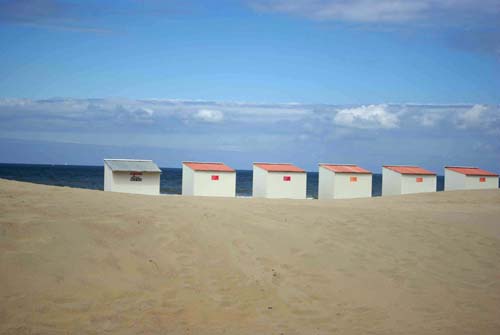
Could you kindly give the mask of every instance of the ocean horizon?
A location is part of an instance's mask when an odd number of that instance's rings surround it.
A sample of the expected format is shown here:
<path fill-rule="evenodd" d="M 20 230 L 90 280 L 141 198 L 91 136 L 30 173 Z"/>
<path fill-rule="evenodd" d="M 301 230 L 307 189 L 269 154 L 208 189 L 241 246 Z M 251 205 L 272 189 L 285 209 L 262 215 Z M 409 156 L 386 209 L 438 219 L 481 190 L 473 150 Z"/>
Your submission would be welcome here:
<path fill-rule="evenodd" d="M 104 186 L 104 169 L 103 165 L 99 166 L 87 165 L 70 165 L 36 164 L 8 163 L 0 163 L 0 178 L 19 181 L 30 182 L 39 184 L 77 188 L 99 190 L 103 190 Z M 171 168 L 159 167 L 162 171 L 160 182 L 160 193 L 168 195 L 180 195 L 182 192 L 182 168 Z M 253 170 L 236 170 L 236 196 L 247 197 L 252 196 L 252 186 Z M 318 172 L 307 171 L 307 197 L 316 199 L 318 195 Z M 382 184 L 382 175 L 373 173 L 372 182 L 372 197 L 381 196 Z M 437 179 L 437 191 L 444 191 L 444 176 L 438 174 Z"/>

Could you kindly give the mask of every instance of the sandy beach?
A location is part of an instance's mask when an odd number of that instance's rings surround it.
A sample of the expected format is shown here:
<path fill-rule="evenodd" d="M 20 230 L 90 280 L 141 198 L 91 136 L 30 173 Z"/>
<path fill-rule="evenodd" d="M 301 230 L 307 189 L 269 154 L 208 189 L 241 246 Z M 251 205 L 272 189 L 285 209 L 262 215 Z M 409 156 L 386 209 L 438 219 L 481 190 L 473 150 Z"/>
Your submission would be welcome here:
<path fill-rule="evenodd" d="M 0 334 L 397 334 L 500 334 L 500 190 L 460 191 L 366 199 L 329 201 L 145 196 L 47 186 L 0 180 Z"/>

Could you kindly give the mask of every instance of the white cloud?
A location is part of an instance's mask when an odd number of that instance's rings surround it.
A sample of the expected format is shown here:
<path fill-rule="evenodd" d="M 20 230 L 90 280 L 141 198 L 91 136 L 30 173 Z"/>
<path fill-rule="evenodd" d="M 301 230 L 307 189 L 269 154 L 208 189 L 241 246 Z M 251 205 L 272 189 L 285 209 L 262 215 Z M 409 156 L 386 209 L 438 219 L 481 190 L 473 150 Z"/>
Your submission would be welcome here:
<path fill-rule="evenodd" d="M 422 115 L 418 115 L 414 117 L 420 124 L 421 125 L 425 127 L 433 127 L 437 125 L 437 123 L 441 121 L 444 117 L 444 113 L 439 113 L 439 111 L 437 112 L 431 112 L 425 113 L 425 111 Z"/>
<path fill-rule="evenodd" d="M 202 109 L 195 113 L 193 117 L 197 120 L 204 122 L 213 123 L 218 123 L 223 121 L 224 116 L 222 112 L 217 110 Z"/>
<path fill-rule="evenodd" d="M 399 125 L 399 119 L 397 115 L 392 113 L 387 110 L 387 105 L 369 105 L 367 106 L 362 106 L 353 108 L 341 109 L 340 108 L 334 118 L 334 123 L 337 125 L 355 128 L 364 129 L 384 128 L 385 129 L 397 128 Z"/>
<path fill-rule="evenodd" d="M 439 14 L 446 13 L 464 13 L 470 16 L 476 13 L 498 13 L 500 10 L 500 1 L 496 0 L 483 0 L 479 2 L 474 0 L 361 0 L 254 0 L 249 2 L 254 8 L 261 11 L 278 12 L 309 17 L 314 19 L 325 20 L 340 20 L 365 23 L 385 22 L 386 23 L 402 22 L 426 19 Z"/>
<path fill-rule="evenodd" d="M 485 126 L 490 122 L 485 116 L 488 109 L 485 105 L 474 105 L 470 109 L 460 112 L 457 117 L 456 123 L 458 128 L 462 129 L 477 128 Z"/>
<path fill-rule="evenodd" d="M 153 110 L 149 108 L 140 108 L 139 110 L 141 114 L 146 115 L 149 117 L 152 117 L 154 113 L 154 110 Z"/>
<path fill-rule="evenodd" d="M 208 125 L 225 123 L 228 132 L 233 131 L 292 134 L 304 133 L 320 139 L 331 132 L 332 123 L 356 134 L 356 129 L 389 129 L 394 128 L 417 129 L 423 126 L 429 131 L 443 131 L 484 129 L 486 133 L 500 133 L 500 105 L 380 105 L 352 106 L 297 104 L 270 104 L 169 100 L 100 99 L 48 99 L 42 100 L 20 99 L 0 99 L 0 132 L 13 129 L 26 131 L 45 130 L 63 131 L 67 129 L 84 133 L 89 129 L 112 132 L 134 129 L 141 129 L 148 132 L 179 132 L 196 124 L 199 130 L 210 132 L 213 128 Z M 334 133 L 338 134 L 340 129 L 336 129 Z"/>
<path fill-rule="evenodd" d="M 130 149 L 133 155 L 142 156 L 151 148 L 174 150 L 179 160 L 192 159 L 214 159 L 216 150 L 231 151 L 227 156 L 229 160 L 236 151 L 246 153 L 241 156 L 242 167 L 252 160 L 304 160 L 311 159 L 310 163 L 332 159 L 345 161 L 370 162 L 367 167 L 378 159 L 416 162 L 413 158 L 428 159 L 432 157 L 460 157 L 456 161 L 440 162 L 438 164 L 468 164 L 466 158 L 480 165 L 479 155 L 494 166 L 498 166 L 500 148 L 497 144 L 500 133 L 500 105 L 427 105 L 405 104 L 351 106 L 299 104 L 293 105 L 172 100 L 94 99 L 49 99 L 41 100 L 19 99 L 15 100 L 0 99 L 0 149 L 6 148 L 7 152 L 14 153 L 18 147 L 9 148 L 9 141 L 28 141 L 34 143 L 76 143 L 108 147 L 120 147 L 119 153 Z M 483 148 L 465 150 L 471 142 L 490 143 L 493 149 Z M 408 153 L 408 146 L 421 148 L 421 151 Z M 34 149 L 40 144 L 33 144 Z"/>

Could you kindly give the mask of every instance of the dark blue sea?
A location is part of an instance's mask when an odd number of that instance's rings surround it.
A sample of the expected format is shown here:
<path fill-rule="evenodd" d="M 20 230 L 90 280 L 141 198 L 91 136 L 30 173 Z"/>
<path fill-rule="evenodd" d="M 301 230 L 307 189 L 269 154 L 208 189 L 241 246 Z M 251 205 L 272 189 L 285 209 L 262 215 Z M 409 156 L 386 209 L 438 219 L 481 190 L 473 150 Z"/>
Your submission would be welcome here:
<path fill-rule="evenodd" d="M 103 190 L 103 166 L 81 166 L 59 165 L 4 164 L 0 164 L 0 178 L 50 185 L 74 187 L 88 189 Z M 182 169 L 178 168 L 162 168 L 160 191 L 163 194 L 181 194 L 182 186 Z M 238 170 L 236 181 L 236 192 L 238 196 L 252 196 L 252 170 Z M 307 172 L 307 197 L 312 198 L 317 198 L 318 188 L 318 172 Z M 373 174 L 372 196 L 381 196 L 382 178 L 381 174 Z M 442 191 L 444 188 L 444 176 L 437 176 L 437 191 Z"/>

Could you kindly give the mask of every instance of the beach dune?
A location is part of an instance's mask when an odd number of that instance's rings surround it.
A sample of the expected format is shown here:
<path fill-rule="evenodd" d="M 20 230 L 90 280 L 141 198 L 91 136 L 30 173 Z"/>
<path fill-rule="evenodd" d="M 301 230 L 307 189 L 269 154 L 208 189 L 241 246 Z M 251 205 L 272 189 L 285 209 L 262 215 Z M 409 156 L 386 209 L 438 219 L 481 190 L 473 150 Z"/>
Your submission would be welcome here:
<path fill-rule="evenodd" d="M 145 196 L 48 186 L 0 180 L 0 334 L 311 334 L 500 334 L 500 190 L 457 191 L 390 197 L 329 201 Z"/>

